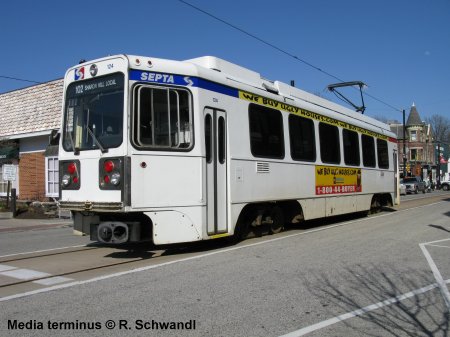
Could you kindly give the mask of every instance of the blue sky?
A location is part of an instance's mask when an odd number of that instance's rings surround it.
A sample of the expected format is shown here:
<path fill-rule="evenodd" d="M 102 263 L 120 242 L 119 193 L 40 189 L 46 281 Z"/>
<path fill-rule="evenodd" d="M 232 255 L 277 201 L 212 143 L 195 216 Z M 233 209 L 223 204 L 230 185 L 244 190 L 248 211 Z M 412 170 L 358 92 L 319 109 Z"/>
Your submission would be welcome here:
<path fill-rule="evenodd" d="M 399 109 L 406 109 L 407 113 L 414 101 L 422 118 L 435 114 L 450 116 L 450 0 L 343 0 L 339 1 L 323 0 L 243 0 L 237 1 L 185 0 L 345 81 L 361 80 L 368 85 L 367 93 Z M 93 59 L 112 54 L 125 53 L 181 60 L 207 55 L 216 56 L 259 72 L 263 77 L 288 83 L 293 79 L 297 87 L 335 101 L 335 96 L 325 90 L 328 84 L 338 81 L 176 0 L 88 1 L 47 1 L 16 0 L 0 2 L 0 33 L 2 45 L 0 56 L 0 75 L 43 82 L 63 77 L 66 69 L 82 59 Z M 366 114 L 401 120 L 401 113 L 366 96 Z M 29 83 L 0 78 L 0 93 L 26 87 Z M 355 92 L 351 90 L 347 93 L 353 97 Z"/>

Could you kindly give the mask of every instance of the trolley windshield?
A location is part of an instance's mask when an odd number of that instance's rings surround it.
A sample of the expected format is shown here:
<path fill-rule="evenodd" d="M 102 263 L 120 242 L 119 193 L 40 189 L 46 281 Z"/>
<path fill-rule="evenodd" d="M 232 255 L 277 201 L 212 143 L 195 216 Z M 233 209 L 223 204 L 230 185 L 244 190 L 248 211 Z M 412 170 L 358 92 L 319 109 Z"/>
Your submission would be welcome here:
<path fill-rule="evenodd" d="M 72 151 L 76 152 L 83 150 L 99 149 L 103 152 L 106 152 L 108 148 L 113 148 L 121 145 L 123 138 L 123 117 L 124 95 L 124 75 L 120 73 L 110 75 L 84 81 L 80 81 L 72 83 L 67 88 L 65 105 L 63 137 L 63 148 L 67 151 Z"/>

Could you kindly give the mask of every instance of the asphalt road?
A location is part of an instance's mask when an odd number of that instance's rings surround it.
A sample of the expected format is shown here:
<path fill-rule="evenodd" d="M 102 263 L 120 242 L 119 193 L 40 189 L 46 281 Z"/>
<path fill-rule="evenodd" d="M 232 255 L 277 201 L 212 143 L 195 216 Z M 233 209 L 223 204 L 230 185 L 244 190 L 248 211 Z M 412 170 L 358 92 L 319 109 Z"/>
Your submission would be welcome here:
<path fill-rule="evenodd" d="M 26 252 L 44 250 L 77 245 L 85 245 L 90 242 L 88 236 L 79 236 L 73 235 L 73 227 L 66 224 L 54 228 L 30 230 L 25 230 L 0 233 L 0 256 Z"/>
<path fill-rule="evenodd" d="M 218 241 L 219 247 L 210 243 L 181 251 L 140 261 L 139 266 L 107 274 L 101 271 L 65 284 L 30 292 L 17 288 L 15 298 L 0 297 L 0 336 L 80 336 L 84 335 L 139 336 L 282 336 L 286 334 L 316 336 L 448 336 L 450 299 L 447 286 L 450 278 L 450 198 L 439 199 L 439 192 L 424 195 L 408 196 L 399 211 L 385 212 L 368 218 L 321 220 L 275 235 L 247 240 L 233 246 Z M 184 321 L 184 330 L 163 330 L 159 324 L 172 323 L 181 328 Z M 51 237 L 64 234 L 57 232 L 61 229 L 47 229 L 47 240 L 57 244 Z M 32 325 L 33 329 L 20 329 L 20 322 Z M 2 232 L 0 245 L 5 235 L 11 240 L 22 241 Z M 58 263 L 71 264 L 70 259 Z"/>

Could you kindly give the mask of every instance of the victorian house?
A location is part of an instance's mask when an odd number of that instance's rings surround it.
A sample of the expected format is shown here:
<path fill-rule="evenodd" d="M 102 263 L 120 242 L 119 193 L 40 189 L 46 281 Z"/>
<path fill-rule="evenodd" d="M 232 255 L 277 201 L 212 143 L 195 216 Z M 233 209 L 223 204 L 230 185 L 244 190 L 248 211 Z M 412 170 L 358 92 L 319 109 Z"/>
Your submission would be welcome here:
<path fill-rule="evenodd" d="M 422 120 L 414 103 L 412 104 L 405 126 L 405 132 L 403 132 L 403 124 L 395 123 L 390 124 L 391 131 L 395 132 L 398 139 L 399 163 L 400 173 L 406 171 L 406 175 L 416 176 L 420 176 L 425 179 L 432 175 L 432 179 L 435 180 L 436 168 L 436 162 L 431 125 L 426 123 Z M 406 149 L 405 153 L 403 152 L 404 144 Z"/>

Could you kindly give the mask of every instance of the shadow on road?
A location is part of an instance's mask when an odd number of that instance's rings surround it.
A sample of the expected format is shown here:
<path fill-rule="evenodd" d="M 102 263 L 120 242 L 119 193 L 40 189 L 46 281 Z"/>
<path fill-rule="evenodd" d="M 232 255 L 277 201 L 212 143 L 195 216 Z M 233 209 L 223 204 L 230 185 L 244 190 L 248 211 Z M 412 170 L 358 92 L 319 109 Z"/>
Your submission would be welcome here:
<path fill-rule="evenodd" d="M 428 226 L 434 228 L 442 230 L 450 233 L 450 230 L 447 229 L 442 226 L 438 225 L 429 224 Z M 450 215 L 450 212 L 449 213 Z"/>
<path fill-rule="evenodd" d="M 430 284 L 430 277 L 429 273 L 412 270 L 402 273 L 403 277 L 398 278 L 398 271 L 390 270 L 383 270 L 376 266 L 358 266 L 354 268 L 345 268 L 338 278 L 331 279 L 323 274 L 314 275 L 314 281 L 305 281 L 308 285 L 309 290 L 319 299 L 324 307 L 326 303 L 331 310 L 336 311 L 331 314 L 336 316 L 363 308 L 401 295 L 423 287 Z M 344 320 L 341 324 L 345 324 L 347 328 L 352 329 L 360 336 L 415 336 L 413 337 L 424 336 L 442 337 L 449 336 L 449 313 L 438 287 L 431 290 L 417 294 L 412 294 L 409 298 L 397 301 L 393 300 L 392 304 L 383 306 L 371 311 L 367 311 L 357 318 Z M 407 278 L 408 274 L 414 276 L 414 280 Z"/>

